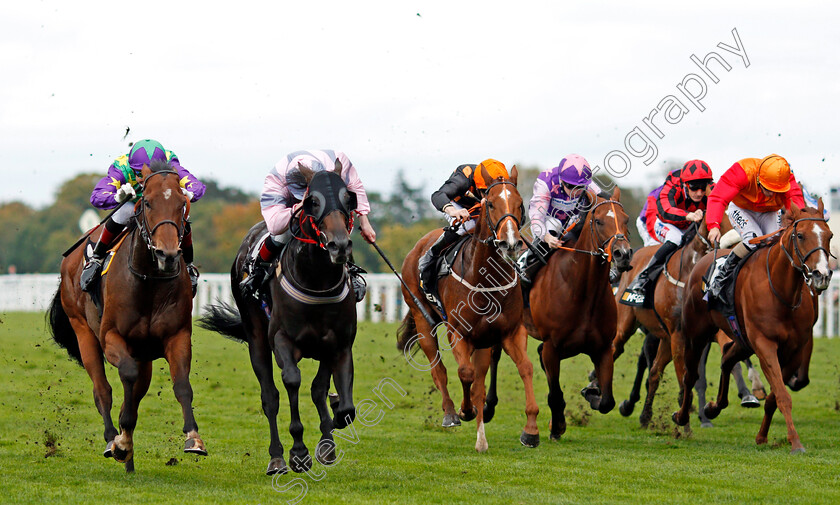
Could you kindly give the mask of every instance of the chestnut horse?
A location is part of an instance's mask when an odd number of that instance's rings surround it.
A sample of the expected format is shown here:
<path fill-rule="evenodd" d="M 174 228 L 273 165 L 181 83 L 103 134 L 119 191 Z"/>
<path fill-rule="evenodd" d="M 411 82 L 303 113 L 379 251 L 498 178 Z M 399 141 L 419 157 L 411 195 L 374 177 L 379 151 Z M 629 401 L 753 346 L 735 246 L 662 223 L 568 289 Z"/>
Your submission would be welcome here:
<path fill-rule="evenodd" d="M 274 383 L 272 354 L 282 370 L 281 377 L 288 396 L 291 419 L 289 430 L 294 440 L 290 453 L 290 468 L 296 472 L 308 471 L 313 463 L 303 439 L 304 428 L 299 415 L 299 391 L 302 377 L 297 363 L 303 358 L 319 360 L 319 368 L 309 390 L 319 416 L 321 436 L 314 457 L 325 466 L 337 461 L 332 430 L 344 428 L 355 419 L 352 391 L 354 374 L 352 350 L 357 328 L 356 304 L 346 266 L 352 252 L 350 236 L 355 200 L 341 177 L 342 165 L 337 160 L 334 172 L 323 171 L 315 173 L 304 167 L 298 167 L 308 186 L 301 213 L 293 217 L 292 229 L 295 240 L 286 246 L 279 260 L 278 274 L 270 279 L 270 320 L 264 309 L 262 300 L 240 293 L 239 284 L 246 274 L 249 254 L 268 234 L 265 222 L 255 224 L 244 238 L 231 269 L 231 288 L 238 310 L 227 305 L 211 306 L 210 314 L 199 321 L 200 326 L 248 343 L 251 365 L 260 384 L 263 411 L 268 420 L 270 432 L 268 475 L 286 473 L 288 469 L 279 437 L 276 420 L 279 409 L 279 393 Z M 330 417 L 326 402 L 331 378 L 338 392 L 337 406 L 332 403 L 334 418 Z"/>
<path fill-rule="evenodd" d="M 629 219 L 620 201 L 620 191 L 617 187 L 610 199 L 589 193 L 591 208 L 584 219 L 579 238 L 574 245 L 565 245 L 549 257 L 548 262 L 537 274 L 530 293 L 530 311 L 525 310 L 525 323 L 530 335 L 544 342 L 540 346 L 541 363 L 545 371 L 549 386 L 548 403 L 552 412 L 550 439 L 559 439 L 566 430 L 565 403 L 559 381 L 560 360 L 583 353 L 589 356 L 595 368 L 601 391 L 600 398 L 596 393 L 587 398 L 592 406 L 602 413 L 608 413 L 615 405 L 612 389 L 613 362 L 612 341 L 616 331 L 616 305 L 609 280 L 610 262 L 614 259 L 620 272 L 629 269 L 633 253 L 627 238 L 627 223 Z"/>
<path fill-rule="evenodd" d="M 735 283 L 735 311 L 744 341 L 737 339 L 725 317 L 718 310 L 710 310 L 703 298 L 703 279 L 714 257 L 709 254 L 699 261 L 688 279 L 682 314 L 682 335 L 684 339 L 686 371 L 681 383 L 685 391 L 680 409 L 672 417 L 677 424 L 684 425 L 688 422 L 691 399 L 690 385 L 697 380 L 697 362 L 703 346 L 721 328 L 734 340 L 726 346 L 721 361 L 721 375 L 718 398 L 704 407 L 707 416 L 713 420 L 728 403 L 728 377 L 733 364 L 755 353 L 772 390 L 765 400 L 765 415 L 756 438 L 757 445 L 766 443 L 771 420 L 777 406 L 784 416 L 792 453 L 805 452 L 792 420 L 792 399 L 785 387 L 786 383 L 795 391 L 808 384 L 807 370 L 813 343 L 813 329 L 818 312 L 818 293 L 828 288 L 831 275 L 828 265 L 831 232 L 823 215 L 823 203 L 820 199 L 818 209 L 806 208 L 801 210 L 793 203 L 790 212 L 783 213 L 781 234 L 770 245 L 759 250 L 744 261 Z"/>
<path fill-rule="evenodd" d="M 93 383 L 95 404 L 104 421 L 105 455 L 125 464 L 126 472 L 134 471 L 133 432 L 136 426 L 139 403 L 149 389 L 153 360 L 162 357 L 168 361 L 175 395 L 182 408 L 186 440 L 184 452 L 207 455 L 192 412 L 193 393 L 189 379 L 191 358 L 192 300 L 191 284 L 180 249 L 190 203 L 182 193 L 177 172 L 161 161 L 142 168 L 142 196 L 137 202 L 133 226 L 111 261 L 104 282 L 94 284 L 94 289 L 102 289 L 96 296 L 102 300 L 101 313 L 90 295 L 81 291 L 79 284 L 80 274 L 85 261 L 82 247 L 75 248 L 62 260 L 60 285 L 49 309 L 49 320 L 54 340 L 85 367 Z M 118 369 L 125 393 L 119 417 L 119 435 L 111 419 L 112 391 L 105 374 L 103 357 Z"/>
<path fill-rule="evenodd" d="M 536 447 L 539 443 L 539 433 L 536 421 L 538 408 L 533 391 L 533 367 L 527 356 L 527 333 L 522 324 L 522 293 L 513 263 L 522 243 L 519 231 L 524 215 L 523 201 L 516 188 L 518 173 L 514 165 L 509 179 L 497 178 L 487 188 L 473 234 L 455 259 L 451 275 L 440 279 L 438 287 L 445 311 L 447 334 L 449 345 L 458 364 L 458 374 L 463 388 L 463 402 L 457 415 L 447 389 L 446 370 L 441 359 L 436 332 L 438 325 L 432 328 L 412 301 L 407 288 L 420 298 L 430 312 L 435 311 L 420 293 L 418 259 L 440 235 L 441 229 L 430 232 L 419 241 L 404 260 L 402 274 L 405 281 L 403 295 L 410 308 L 399 331 L 398 337 L 410 363 L 419 369 L 423 366 L 413 362 L 409 350 L 417 342 L 428 358 L 433 379 L 442 396 L 443 427 L 460 425 L 459 418 L 468 421 L 475 418 L 477 425 L 476 451 L 482 452 L 487 450 L 483 413 L 485 398 L 485 379 L 493 346 L 500 344 L 516 365 L 525 388 L 527 420 L 519 441 L 525 446 Z M 492 180 L 482 166 L 484 180 Z"/>
<path fill-rule="evenodd" d="M 613 360 L 622 354 L 626 343 L 640 325 L 647 329 L 650 335 L 660 340 L 656 354 L 651 364 L 648 379 L 647 394 L 639 421 L 644 428 L 648 425 L 652 417 L 652 405 L 665 367 L 673 359 L 678 381 L 684 373 L 683 351 L 680 344 L 673 337 L 679 323 L 685 281 L 696 263 L 705 254 L 713 248 L 706 238 L 708 230 L 703 219 L 695 230 L 693 239 L 681 247 L 670 257 L 656 281 L 652 308 L 634 307 L 618 303 L 618 319 L 613 346 Z M 631 263 L 633 267 L 629 272 L 623 275 L 616 293 L 616 302 L 620 301 L 625 289 L 639 272 L 644 269 L 659 246 L 649 246 L 636 251 Z M 631 399 L 623 401 L 618 408 L 623 416 L 629 416 L 638 397 L 631 394 Z M 749 405 L 759 406 L 747 387 L 741 374 L 736 379 L 740 393 L 755 401 Z M 724 218 L 721 231 L 725 233 L 732 229 L 729 219 Z M 721 333 L 719 337 L 721 347 L 730 339 Z M 739 365 L 737 372 L 741 373 Z"/>

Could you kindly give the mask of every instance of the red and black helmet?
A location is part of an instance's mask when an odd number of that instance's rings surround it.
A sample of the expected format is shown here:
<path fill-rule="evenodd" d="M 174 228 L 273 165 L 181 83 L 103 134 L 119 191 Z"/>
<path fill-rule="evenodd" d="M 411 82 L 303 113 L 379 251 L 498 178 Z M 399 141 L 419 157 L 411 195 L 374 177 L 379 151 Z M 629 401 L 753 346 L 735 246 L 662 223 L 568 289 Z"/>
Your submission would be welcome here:
<path fill-rule="evenodd" d="M 683 184 L 697 188 L 705 186 L 709 184 L 713 181 L 713 177 L 711 169 L 707 163 L 701 160 L 690 160 L 682 167 L 680 178 Z"/>

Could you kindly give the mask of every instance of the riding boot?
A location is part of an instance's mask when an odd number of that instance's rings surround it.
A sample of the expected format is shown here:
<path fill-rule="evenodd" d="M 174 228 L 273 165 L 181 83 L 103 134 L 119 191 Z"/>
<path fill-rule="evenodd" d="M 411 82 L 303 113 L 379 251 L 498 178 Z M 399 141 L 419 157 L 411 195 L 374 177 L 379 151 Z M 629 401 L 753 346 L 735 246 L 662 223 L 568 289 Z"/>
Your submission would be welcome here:
<path fill-rule="evenodd" d="M 643 298 L 645 295 L 650 279 L 651 275 L 655 270 L 663 265 L 670 254 L 678 249 L 680 245 L 667 241 L 661 245 L 645 268 L 628 287 L 626 291 Z"/>
<path fill-rule="evenodd" d="M 99 276 L 105 256 L 114 239 L 118 236 L 125 226 L 108 219 L 102 229 L 99 239 L 94 247 L 92 254 L 84 266 L 81 274 L 80 283 L 80 288 L 84 291 L 89 291 L 95 283 Z"/>
<path fill-rule="evenodd" d="M 198 269 L 193 265 L 194 257 L 194 250 L 190 227 L 188 223 L 185 228 L 185 234 L 181 243 L 182 254 L 186 264 L 186 268 L 190 278 L 193 299 L 195 297 L 197 290 L 198 280 L 200 276 Z"/>
<path fill-rule="evenodd" d="M 520 276 L 520 283 L 522 290 L 524 306 L 526 308 L 530 307 L 529 298 L 530 291 L 534 280 L 538 272 L 542 267 L 547 258 L 547 254 L 543 251 L 548 251 L 548 245 L 540 239 L 536 239 L 532 244 L 538 253 L 529 248 L 518 260 L 518 269 Z"/>
<path fill-rule="evenodd" d="M 274 266 L 274 262 L 284 248 L 286 244 L 276 242 L 271 235 L 263 241 L 258 254 L 251 268 L 250 274 L 243 280 L 239 284 L 239 289 L 243 296 L 252 296 L 259 299 L 259 293 L 270 278 Z"/>
<path fill-rule="evenodd" d="M 357 303 L 362 301 L 366 293 L 366 282 L 364 278 L 361 274 L 365 274 L 368 272 L 354 263 L 353 258 L 351 253 L 350 259 L 347 263 L 347 268 Z"/>
<path fill-rule="evenodd" d="M 430 248 L 421 257 L 418 264 L 418 268 L 420 277 L 421 289 L 429 295 L 433 295 L 436 278 L 435 265 L 437 259 L 445 249 L 456 242 L 460 236 L 452 228 L 447 227 Z"/>
<path fill-rule="evenodd" d="M 740 263 L 741 259 L 735 252 L 730 252 L 708 289 L 709 296 L 717 299 L 727 305 L 730 305 L 732 301 L 723 299 L 722 295 L 724 295 L 724 288 L 729 282 L 738 264 Z"/>

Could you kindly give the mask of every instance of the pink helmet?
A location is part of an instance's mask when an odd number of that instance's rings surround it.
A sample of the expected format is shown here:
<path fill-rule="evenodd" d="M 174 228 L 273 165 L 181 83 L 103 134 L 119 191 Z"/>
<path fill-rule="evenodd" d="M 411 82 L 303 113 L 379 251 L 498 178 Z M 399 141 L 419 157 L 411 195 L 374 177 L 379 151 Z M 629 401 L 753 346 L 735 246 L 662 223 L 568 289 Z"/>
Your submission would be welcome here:
<path fill-rule="evenodd" d="M 562 159 L 557 169 L 560 180 L 572 186 L 585 186 L 589 185 L 592 179 L 592 172 L 589 164 L 586 159 L 579 155 L 575 154 L 570 154 Z"/>

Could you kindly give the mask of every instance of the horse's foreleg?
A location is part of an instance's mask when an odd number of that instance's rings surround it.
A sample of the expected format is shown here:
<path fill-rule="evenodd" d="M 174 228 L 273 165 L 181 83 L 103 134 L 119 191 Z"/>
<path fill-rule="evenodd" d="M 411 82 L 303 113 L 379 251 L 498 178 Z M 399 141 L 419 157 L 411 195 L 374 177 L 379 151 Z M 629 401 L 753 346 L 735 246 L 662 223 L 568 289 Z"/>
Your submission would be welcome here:
<path fill-rule="evenodd" d="M 124 399 L 119 416 L 120 433 L 114 438 L 113 457 L 119 462 L 126 462 L 133 458 L 133 433 L 137 420 L 137 408 L 133 406 L 134 400 L 134 386 L 141 379 L 140 375 L 141 371 L 136 360 L 131 356 L 123 339 L 114 329 L 105 334 L 105 356 L 108 361 L 117 368 L 124 390 Z M 130 470 L 129 465 L 126 470 Z"/>
<path fill-rule="evenodd" d="M 318 371 L 311 385 L 311 398 L 317 410 L 320 419 L 320 423 L 319 427 L 322 435 L 315 452 L 315 457 L 318 462 L 324 465 L 330 465 L 336 463 L 335 454 L 335 445 L 333 437 L 331 433 L 334 425 L 327 404 L 327 396 L 329 389 L 331 374 L 331 367 L 326 361 L 320 361 Z"/>
<path fill-rule="evenodd" d="M 70 322 L 77 337 L 83 365 L 93 384 L 93 392 L 95 405 L 103 420 L 104 426 L 104 438 L 106 442 L 106 448 L 103 454 L 106 457 L 113 457 L 113 442 L 118 433 L 115 427 L 111 416 L 112 400 L 112 389 L 107 379 L 105 371 L 103 353 L 99 342 L 85 321 L 77 318 L 70 318 Z"/>
<path fill-rule="evenodd" d="M 307 471 L 312 467 L 312 461 L 307 448 L 303 440 L 304 427 L 300 418 L 299 407 L 299 390 L 301 383 L 301 375 L 296 358 L 279 331 L 274 337 L 274 349 L 276 361 L 282 370 L 281 377 L 289 399 L 290 417 L 289 431 L 293 438 L 293 445 L 289 452 L 290 456 L 290 466 L 292 470 L 299 473 Z"/>
<path fill-rule="evenodd" d="M 637 360 L 637 369 L 632 388 L 628 399 L 621 402 L 619 406 L 619 411 L 622 416 L 626 417 L 631 415 L 634 409 L 635 404 L 639 401 L 641 386 L 646 373 L 651 365 L 659 343 L 659 339 L 650 334 L 645 329 L 645 339 L 643 343 L 642 349 Z"/>
<path fill-rule="evenodd" d="M 764 415 L 761 426 L 755 440 L 757 445 L 761 445 L 767 443 L 767 439 L 772 419 L 777 407 L 775 394 L 772 392 L 765 398 Z"/>
<path fill-rule="evenodd" d="M 738 395 L 741 400 L 741 406 L 747 408 L 754 408 L 760 406 L 759 400 L 755 397 L 745 383 L 740 363 L 737 362 L 733 365 L 731 374 L 734 379 L 738 391 Z M 717 332 L 716 339 L 723 353 L 725 343 L 730 340 L 723 331 Z M 704 412 L 701 408 L 700 413 Z M 700 404 L 703 404 L 701 400 Z"/>
<path fill-rule="evenodd" d="M 696 335 L 685 335 L 686 326 L 682 326 L 682 331 L 676 331 L 672 336 L 672 341 L 677 344 L 675 348 L 683 350 L 678 354 L 684 355 L 682 377 L 677 370 L 678 378 L 682 395 L 680 409 L 672 414 L 672 419 L 678 426 L 685 426 L 689 424 L 690 418 L 690 411 L 693 400 L 693 387 L 698 379 L 698 370 L 702 348 L 698 348 L 702 343 L 703 347 L 708 340 L 702 338 Z"/>
<path fill-rule="evenodd" d="M 262 409 L 268 421 L 270 432 L 270 438 L 269 453 L 271 458 L 266 471 L 267 476 L 279 473 L 286 473 L 288 469 L 283 455 L 284 450 L 279 438 L 277 423 L 277 417 L 279 409 L 279 392 L 274 381 L 271 354 L 264 328 L 250 329 L 251 337 L 248 343 L 251 365 L 260 385 Z"/>
<path fill-rule="evenodd" d="M 418 338 L 417 342 L 429 361 L 430 365 L 430 369 L 423 368 L 423 370 L 430 370 L 435 385 L 440 392 L 442 397 L 442 408 L 444 415 L 442 422 L 442 427 L 451 427 L 460 425 L 460 420 L 455 411 L 454 404 L 448 391 L 448 381 L 446 371 L 436 337 L 432 332 L 433 331 L 422 317 L 415 315 L 416 326 L 418 333 Z"/>
<path fill-rule="evenodd" d="M 793 391 L 799 391 L 808 385 L 810 381 L 809 376 L 809 368 L 810 360 L 813 348 L 813 338 L 811 338 L 801 350 L 801 356 L 798 360 L 800 364 L 794 375 L 785 381 Z"/>
<path fill-rule="evenodd" d="M 182 414 L 184 422 L 183 431 L 186 437 L 184 452 L 202 455 L 208 455 L 205 446 L 198 434 L 198 427 L 195 420 L 192 406 L 193 392 L 189 378 L 191 366 L 191 329 L 187 328 L 177 334 L 168 341 L 164 350 L 164 355 L 169 364 L 170 372 L 173 383 L 173 392 L 182 409 Z"/>
<path fill-rule="evenodd" d="M 784 416 L 787 427 L 787 437 L 791 445 L 791 453 L 805 452 L 794 425 L 792 418 L 792 400 L 790 394 L 785 387 L 784 379 L 778 358 L 778 344 L 761 334 L 757 334 L 754 339 L 755 352 L 760 362 L 762 370 L 771 387 L 771 396 L 775 396 L 777 406 Z"/>
<path fill-rule="evenodd" d="M 449 334 L 453 355 L 458 365 L 458 374 L 462 387 L 463 399 L 458 415 L 462 421 L 472 421 L 477 415 L 478 405 L 474 405 L 472 401 L 471 392 L 472 386 L 475 380 L 475 368 L 471 361 L 471 359 L 474 349 L 473 345 L 464 338 L 457 338 L 453 337 L 454 332 L 450 329 Z"/>
<path fill-rule="evenodd" d="M 535 396 L 533 386 L 533 366 L 527 355 L 527 330 L 521 325 L 516 334 L 503 340 L 502 345 L 505 351 L 515 363 L 524 387 L 526 402 L 526 424 L 520 436 L 520 442 L 527 447 L 535 447 L 539 445 L 539 432 L 537 421 L 539 409 Z"/>
<path fill-rule="evenodd" d="M 669 340 L 660 340 L 656 356 L 654 359 L 649 372 L 647 393 L 639 421 L 642 427 L 647 427 L 652 419 L 652 405 L 661 380 L 664 369 L 671 360 L 671 348 Z"/>
<path fill-rule="evenodd" d="M 338 406 L 334 413 L 333 423 L 336 429 L 341 429 L 352 423 L 355 419 L 356 414 L 352 394 L 354 378 L 354 367 L 353 362 L 352 349 L 348 347 L 340 352 L 336 358 L 332 371 L 333 378 L 339 398 Z"/>
<path fill-rule="evenodd" d="M 610 346 L 602 350 L 601 355 L 589 356 L 595 368 L 600 389 L 600 396 L 598 396 L 594 402 L 590 397 L 590 405 L 593 409 L 597 409 L 600 413 L 605 414 L 611 411 L 615 407 L 615 402 L 612 385 L 613 380 L 614 366 L 613 354 Z"/>
<path fill-rule="evenodd" d="M 551 440 L 559 440 L 566 430 L 566 422 L 564 412 L 566 404 L 562 390 L 559 381 L 560 357 L 551 340 L 546 340 L 542 346 L 541 358 L 545 371 L 548 383 L 549 391 L 547 400 L 551 413 L 551 418 L 549 426 Z"/>
<path fill-rule="evenodd" d="M 484 422 L 488 423 L 493 419 L 495 412 L 495 408 L 498 403 L 497 388 L 497 376 L 498 366 L 502 350 L 501 344 L 493 347 L 490 366 L 490 385 L 485 400 L 483 416 Z"/>
<path fill-rule="evenodd" d="M 736 343 L 732 342 L 726 344 L 723 348 L 723 354 L 721 360 L 721 371 L 719 389 L 717 398 L 715 402 L 709 402 L 703 407 L 705 415 L 710 419 L 714 419 L 719 415 L 722 410 L 728 406 L 728 394 L 731 371 L 734 365 L 749 354 Z"/>
<path fill-rule="evenodd" d="M 472 385 L 470 393 L 471 401 L 474 406 L 479 406 L 484 404 L 485 400 L 485 378 L 491 360 L 492 348 L 486 349 L 476 349 L 473 354 L 473 362 L 475 373 L 475 379 Z M 477 452 L 485 452 L 488 448 L 485 432 L 485 424 L 483 418 L 483 409 L 477 409 L 476 416 L 476 421 L 477 431 L 475 448 Z"/>
<path fill-rule="evenodd" d="M 698 369 L 698 380 L 695 382 L 694 389 L 697 393 L 698 405 L 702 407 L 698 409 L 698 416 L 701 423 L 701 427 L 713 427 L 713 423 L 708 418 L 705 414 L 705 409 L 702 408 L 706 403 L 706 398 L 707 382 L 706 371 L 708 356 L 711 346 L 711 342 L 708 342 L 701 353 Z"/>

